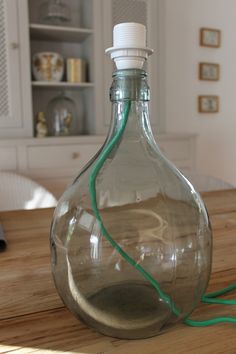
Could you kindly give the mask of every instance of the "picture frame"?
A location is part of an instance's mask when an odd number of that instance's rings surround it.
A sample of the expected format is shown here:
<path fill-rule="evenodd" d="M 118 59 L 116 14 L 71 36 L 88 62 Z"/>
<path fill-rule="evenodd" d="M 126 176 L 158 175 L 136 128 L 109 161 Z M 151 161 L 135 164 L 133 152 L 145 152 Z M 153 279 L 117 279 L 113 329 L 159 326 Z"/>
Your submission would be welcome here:
<path fill-rule="evenodd" d="M 219 81 L 220 77 L 220 65 L 215 63 L 211 63 L 203 62 L 201 63 L 199 63 L 199 80 L 210 81 Z"/>
<path fill-rule="evenodd" d="M 201 113 L 218 113 L 219 111 L 219 96 L 213 95 L 200 95 L 202 96 L 198 96 L 198 111 Z"/>
<path fill-rule="evenodd" d="M 200 31 L 200 45 L 205 47 L 209 47 L 218 48 L 221 46 L 221 32 L 219 29 L 205 28 L 201 28 Z"/>

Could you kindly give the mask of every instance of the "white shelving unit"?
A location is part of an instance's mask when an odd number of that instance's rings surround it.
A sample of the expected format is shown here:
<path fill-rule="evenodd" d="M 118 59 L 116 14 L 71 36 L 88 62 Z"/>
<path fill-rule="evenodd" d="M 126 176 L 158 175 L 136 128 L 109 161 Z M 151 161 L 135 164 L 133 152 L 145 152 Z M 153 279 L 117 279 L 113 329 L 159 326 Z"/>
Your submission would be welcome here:
<path fill-rule="evenodd" d="M 76 117 L 72 118 L 76 121 L 75 126 L 79 126 L 84 128 L 71 131 L 70 135 L 77 135 L 79 130 L 81 134 L 96 134 L 96 113 L 95 108 L 94 61 L 94 26 L 93 19 L 94 1 L 90 0 L 69 0 L 64 3 L 71 8 L 71 20 L 61 25 L 56 25 L 44 22 L 40 12 L 41 5 L 46 0 L 28 0 L 29 12 L 29 23 L 30 53 L 32 58 L 35 53 L 42 52 L 54 52 L 58 53 L 63 57 L 65 72 L 61 82 L 50 81 L 44 82 L 32 80 L 31 86 L 32 88 L 32 108 L 34 119 L 34 127 L 35 125 L 35 118 L 40 110 L 45 113 L 48 124 L 50 127 L 52 117 L 47 115 L 47 108 L 51 100 L 63 93 L 67 97 L 73 100 L 76 106 Z M 86 60 L 87 66 L 86 81 L 79 83 L 71 83 L 66 81 L 66 60 L 69 58 L 82 58 Z"/>
<path fill-rule="evenodd" d="M 57 82 L 39 81 L 32 81 L 32 86 L 35 87 L 41 87 L 46 89 L 47 88 L 53 87 L 62 88 L 76 88 L 74 89 L 83 88 L 87 88 L 94 87 L 94 85 L 95 84 L 86 82 L 80 83 L 61 82 Z"/>
<path fill-rule="evenodd" d="M 94 32 L 90 29 L 70 27 L 60 26 L 45 25 L 39 24 L 30 24 L 30 36 L 32 40 L 58 41 L 61 42 L 67 41 L 68 42 L 77 42 L 75 43 L 81 42 Z"/>

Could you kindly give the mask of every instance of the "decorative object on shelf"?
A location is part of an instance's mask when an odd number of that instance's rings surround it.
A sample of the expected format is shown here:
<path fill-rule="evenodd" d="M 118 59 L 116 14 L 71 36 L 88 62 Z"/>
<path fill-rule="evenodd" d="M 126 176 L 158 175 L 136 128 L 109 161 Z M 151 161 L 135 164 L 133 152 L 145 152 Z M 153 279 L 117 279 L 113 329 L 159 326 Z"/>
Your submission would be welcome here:
<path fill-rule="evenodd" d="M 86 76 L 87 64 L 86 60 L 85 60 L 81 58 L 68 58 L 67 61 L 67 81 L 73 83 L 77 83 L 86 82 Z"/>
<path fill-rule="evenodd" d="M 203 96 L 199 96 L 198 99 L 198 109 L 200 113 L 215 113 L 219 112 L 219 97 L 217 96 L 209 95 L 205 95 Z"/>
<path fill-rule="evenodd" d="M 53 52 L 40 52 L 42 53 L 37 53 L 33 55 L 32 67 L 33 73 L 35 80 L 40 81 L 61 81 L 64 73 L 64 62 L 63 58 L 60 54 Z"/>
<path fill-rule="evenodd" d="M 220 76 L 220 66 L 219 64 L 211 63 L 199 63 L 199 78 L 200 80 L 213 81 L 218 81 Z"/>
<path fill-rule="evenodd" d="M 40 22 L 41 22 L 54 25 L 61 25 L 65 23 L 66 22 L 70 22 L 71 20 L 71 14 L 70 7 L 66 3 L 61 0 L 48 0 L 42 4 L 39 11 L 40 17 Z"/>
<path fill-rule="evenodd" d="M 46 120 L 44 112 L 40 112 L 37 114 L 36 123 L 36 137 L 38 138 L 42 138 L 47 136 L 48 134 L 48 129 Z"/>
<path fill-rule="evenodd" d="M 219 48 L 221 44 L 221 31 L 217 29 L 205 28 L 201 28 L 200 31 L 200 45 L 203 46 L 208 47 Z"/>
<path fill-rule="evenodd" d="M 64 95 L 64 93 L 60 93 L 57 97 L 53 98 L 49 103 L 47 109 L 47 118 L 49 127 L 49 131 L 50 135 L 55 136 L 77 135 L 80 131 L 79 127 L 78 116 L 75 103 L 72 99 Z"/>

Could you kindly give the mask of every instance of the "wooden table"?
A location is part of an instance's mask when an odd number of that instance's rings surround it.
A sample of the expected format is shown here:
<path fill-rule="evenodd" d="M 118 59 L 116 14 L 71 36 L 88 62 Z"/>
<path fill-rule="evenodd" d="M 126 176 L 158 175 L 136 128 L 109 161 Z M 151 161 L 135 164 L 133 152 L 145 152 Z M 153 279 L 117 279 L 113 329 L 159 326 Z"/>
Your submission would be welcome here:
<path fill-rule="evenodd" d="M 48 239 L 50 223 L 52 216 L 52 209 L 40 209 L 42 210 L 27 211 L 5 212 L 0 213 L 0 221 L 3 225 L 8 242 L 8 249 L 0 255 L 0 353 L 22 354 L 35 353 L 70 353 L 91 354 L 95 353 L 124 354 L 156 354 L 213 353 L 236 354 L 236 325 L 230 324 L 223 324 L 205 328 L 194 328 L 181 324 L 171 327 L 160 335 L 149 339 L 132 341 L 115 339 L 101 335 L 87 327 L 72 316 L 68 310 L 64 307 L 55 290 L 51 276 Z M 226 286 L 236 281 L 236 190 L 207 193 L 203 195 L 209 212 L 214 232 L 214 245 L 213 270 L 208 291 L 212 291 Z M 224 314 L 236 316 L 236 306 L 200 305 L 191 317 L 197 319 L 203 319 Z M 230 294 L 226 298 L 236 298 L 236 294 Z"/>

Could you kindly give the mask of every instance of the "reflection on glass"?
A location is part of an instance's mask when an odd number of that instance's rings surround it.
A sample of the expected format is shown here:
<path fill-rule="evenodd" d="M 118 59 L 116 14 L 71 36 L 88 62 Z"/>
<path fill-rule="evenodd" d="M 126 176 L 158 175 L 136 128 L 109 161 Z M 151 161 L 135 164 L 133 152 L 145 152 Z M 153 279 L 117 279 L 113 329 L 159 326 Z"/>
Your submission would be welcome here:
<path fill-rule="evenodd" d="M 53 25 L 62 25 L 66 22 L 69 22 L 71 19 L 70 7 L 69 6 L 65 1 L 59 0 L 48 0 L 41 5 L 39 13 L 40 15 L 40 21 L 44 23 L 47 23 Z"/>

